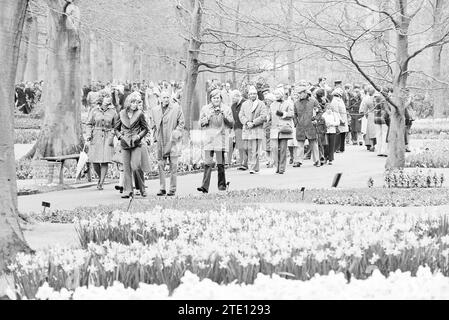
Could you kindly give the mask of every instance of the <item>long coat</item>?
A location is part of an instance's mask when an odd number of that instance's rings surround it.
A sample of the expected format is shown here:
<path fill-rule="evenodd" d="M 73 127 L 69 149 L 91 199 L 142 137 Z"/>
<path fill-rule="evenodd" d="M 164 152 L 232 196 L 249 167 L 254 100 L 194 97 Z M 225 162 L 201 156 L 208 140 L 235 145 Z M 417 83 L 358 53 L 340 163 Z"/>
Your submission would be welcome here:
<path fill-rule="evenodd" d="M 374 119 L 374 123 L 379 125 L 386 124 L 385 117 L 385 115 L 388 111 L 388 104 L 384 97 L 380 95 L 375 95 L 374 98 L 374 106 L 375 106 L 374 110 L 374 114 L 375 118 Z"/>
<path fill-rule="evenodd" d="M 242 136 L 243 140 L 254 140 L 258 139 L 263 140 L 265 137 L 265 130 L 263 124 L 267 121 L 267 117 L 268 111 L 266 106 L 263 101 L 258 100 L 254 101 L 248 100 L 243 103 L 239 114 L 239 118 L 243 126 Z M 250 129 L 247 125 L 248 122 L 252 122 L 254 126 Z"/>
<path fill-rule="evenodd" d="M 338 125 L 338 129 L 340 133 L 344 133 L 349 132 L 349 126 L 348 121 L 347 112 L 345 104 L 342 99 L 338 97 L 334 97 L 331 103 L 333 110 L 339 113 L 340 119 L 343 124 Z"/>
<path fill-rule="evenodd" d="M 292 102 L 288 100 L 281 102 L 277 101 L 273 102 L 270 107 L 270 111 L 268 114 L 268 121 L 272 120 L 271 121 L 270 139 L 293 139 L 294 125 L 293 121 L 294 111 L 294 107 Z M 292 129 L 292 133 L 288 134 L 279 132 L 281 127 L 286 125 L 290 126 Z M 276 113 L 278 111 L 283 112 L 283 116 L 279 117 Z"/>
<path fill-rule="evenodd" d="M 360 108 L 359 112 L 365 114 L 367 117 L 367 126 L 365 138 L 365 142 L 368 146 L 372 143 L 369 141 L 376 138 L 376 136 L 374 118 L 375 118 L 374 113 L 374 100 L 373 96 L 367 95 L 363 98 Z"/>
<path fill-rule="evenodd" d="M 168 156 L 173 157 L 177 157 L 181 156 L 182 150 L 182 134 L 185 127 L 185 121 L 182 109 L 178 103 L 170 103 L 165 112 L 163 110 L 161 104 L 160 104 L 149 112 L 151 112 L 151 127 L 156 130 L 155 136 L 157 140 L 158 160 L 162 160 L 163 158 Z"/>
<path fill-rule="evenodd" d="M 299 141 L 305 141 L 307 138 L 312 140 L 317 139 L 317 133 L 316 129 L 312 123 L 314 116 L 314 109 L 318 109 L 320 108 L 319 104 L 317 100 L 312 98 L 308 98 L 296 101 L 294 105 L 294 121 L 296 128 L 296 139 Z"/>
<path fill-rule="evenodd" d="M 243 104 L 246 100 L 242 98 L 240 102 L 232 104 L 231 108 L 233 116 L 234 122 L 235 145 L 236 150 L 237 149 L 241 149 L 243 148 L 243 144 L 242 133 L 243 125 L 240 121 L 239 115 L 241 108 Z"/>
<path fill-rule="evenodd" d="M 203 130 L 203 137 L 204 145 L 203 149 L 206 151 L 229 151 L 229 129 L 233 128 L 234 120 L 232 113 L 231 108 L 225 104 L 221 104 L 221 112 L 216 112 L 212 104 L 209 104 L 202 107 L 200 114 L 200 123 Z"/>
<path fill-rule="evenodd" d="M 355 93 L 351 93 L 353 94 L 350 94 L 349 105 L 347 109 L 350 114 L 350 122 L 351 132 L 360 132 L 361 130 L 361 119 L 363 116 L 359 113 L 361 102 L 362 101 L 360 97 L 360 96 Z"/>
<path fill-rule="evenodd" d="M 111 105 L 105 110 L 98 106 L 92 109 L 88 122 L 88 128 L 91 140 L 91 145 L 89 149 L 89 162 L 94 163 L 111 163 L 114 153 L 113 139 L 114 137 L 114 128 L 117 114 L 114 106 Z"/>

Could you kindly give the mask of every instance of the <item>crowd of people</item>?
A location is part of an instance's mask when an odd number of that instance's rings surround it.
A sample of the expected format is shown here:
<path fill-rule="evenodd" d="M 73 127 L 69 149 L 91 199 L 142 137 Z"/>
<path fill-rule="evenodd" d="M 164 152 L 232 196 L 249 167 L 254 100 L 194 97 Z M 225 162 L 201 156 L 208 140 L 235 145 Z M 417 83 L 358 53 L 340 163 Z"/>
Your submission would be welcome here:
<path fill-rule="evenodd" d="M 26 83 L 22 81 L 15 86 L 15 108 L 21 112 L 25 114 L 30 114 L 34 108 L 37 103 L 41 100 L 43 84 L 43 81 L 39 81 L 34 82 L 28 81 Z"/>
<path fill-rule="evenodd" d="M 342 81 L 335 81 L 333 87 L 329 86 L 325 78 L 320 78 L 317 84 L 301 81 L 293 86 L 279 84 L 275 87 L 248 85 L 238 90 L 232 90 L 229 83 L 220 84 L 217 80 L 208 81 L 207 104 L 201 108 L 199 122 L 203 135 L 203 149 L 205 162 L 202 183 L 196 190 L 203 193 L 209 193 L 212 169 L 216 163 L 218 176 L 218 190 L 223 191 L 227 190 L 225 169 L 233 162 L 234 150 L 238 150 L 237 169 L 256 175 L 260 170 L 261 155 L 264 151 L 268 160 L 267 167 L 274 168 L 274 174 L 284 174 L 287 169 L 287 158 L 294 168 L 300 168 L 309 155 L 315 167 L 334 164 L 336 154 L 345 152 L 345 144 L 366 145 L 367 151 L 376 152 L 379 157 L 386 157 L 388 153 L 388 136 L 390 121 L 390 109 L 386 98 L 392 94 L 391 88 L 382 88 L 382 92 L 378 92 L 370 85 L 347 84 L 343 86 Z M 175 196 L 177 187 L 177 166 L 182 147 L 182 139 L 185 123 L 180 101 L 183 84 L 161 81 L 156 85 L 152 83 L 115 85 L 98 83 L 93 85 L 90 91 L 84 90 L 83 104 L 90 110 L 88 123 L 90 144 L 89 159 L 99 177 L 98 189 L 102 190 L 109 164 L 116 163 L 121 172 L 120 183 L 116 188 L 127 198 L 134 196 L 134 189 L 138 189 L 143 197 L 147 196 L 145 189 L 144 173 L 150 171 L 147 144 L 157 143 L 157 158 L 159 162 L 160 189 L 157 196 Z M 404 137 L 408 152 L 408 133 L 413 120 L 412 102 L 409 96 L 406 109 L 406 121 L 407 129 Z M 170 185 L 167 189 L 165 171 L 166 164 L 170 169 Z"/>

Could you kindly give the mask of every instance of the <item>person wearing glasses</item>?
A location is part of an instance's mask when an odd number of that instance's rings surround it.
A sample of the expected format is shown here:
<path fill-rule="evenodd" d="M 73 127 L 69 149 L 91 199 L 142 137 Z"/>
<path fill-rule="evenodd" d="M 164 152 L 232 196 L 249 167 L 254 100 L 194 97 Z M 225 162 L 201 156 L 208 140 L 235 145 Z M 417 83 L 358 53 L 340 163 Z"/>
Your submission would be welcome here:
<path fill-rule="evenodd" d="M 140 92 L 132 92 L 127 98 L 125 102 L 125 109 L 121 111 L 117 117 L 115 124 L 115 133 L 120 142 L 123 156 L 124 182 L 124 194 L 122 198 L 129 198 L 134 196 L 133 177 L 136 178 L 136 188 L 140 189 L 140 193 L 142 197 L 146 197 L 145 185 L 143 175 L 138 174 L 142 169 L 142 140 L 147 135 L 149 128 L 145 116 L 141 110 L 139 110 L 139 105 L 142 104 L 142 100 Z"/>

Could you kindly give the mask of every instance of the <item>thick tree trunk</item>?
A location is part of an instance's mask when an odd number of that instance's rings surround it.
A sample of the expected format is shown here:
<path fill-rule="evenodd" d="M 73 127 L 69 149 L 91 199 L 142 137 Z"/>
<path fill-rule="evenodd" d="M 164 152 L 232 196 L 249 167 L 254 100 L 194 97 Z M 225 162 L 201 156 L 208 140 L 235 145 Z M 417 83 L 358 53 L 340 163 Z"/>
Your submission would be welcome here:
<path fill-rule="evenodd" d="M 396 59 L 397 63 L 394 69 L 394 76 L 393 87 L 394 91 L 393 96 L 393 101 L 397 108 L 390 106 L 391 109 L 390 116 L 391 121 L 389 134 L 388 138 L 389 142 L 388 144 L 389 154 L 386 164 L 386 169 L 397 168 L 405 168 L 405 140 L 404 136 L 405 132 L 405 104 L 404 91 L 407 87 L 408 73 L 408 61 L 409 55 L 408 51 L 409 45 L 409 40 L 408 35 L 410 20 L 406 15 L 407 11 L 407 1 L 397 0 L 398 7 L 398 11 L 405 13 L 399 18 L 399 26 L 396 31 L 397 35 L 396 50 Z"/>
<path fill-rule="evenodd" d="M 441 82 L 442 78 L 441 69 L 441 57 L 443 46 L 436 46 L 432 48 L 432 75 L 436 80 L 433 81 L 434 108 L 434 118 L 440 118 L 444 116 L 448 104 L 445 98 L 448 91 L 448 87 L 443 83 Z M 434 20 L 433 31 L 433 41 L 437 41 L 441 38 L 443 25 L 442 26 L 443 6 L 443 0 L 435 0 L 433 11 Z"/>
<path fill-rule="evenodd" d="M 0 80 L 1 84 L 0 97 L 0 118 L 2 122 L 0 128 L 0 274 L 4 273 L 9 260 L 19 251 L 30 251 L 19 225 L 17 205 L 17 191 L 13 142 L 14 122 L 13 112 L 14 98 L 14 86 L 16 75 L 19 51 L 22 34 L 23 25 L 28 4 L 28 0 L 0 0 L 0 47 Z M 0 297 L 3 296 L 4 290 L 0 285 Z"/>
<path fill-rule="evenodd" d="M 67 155 L 79 152 L 83 140 L 81 124 L 81 101 L 80 96 L 81 92 L 80 79 L 80 41 L 78 30 L 68 28 L 67 17 L 61 13 L 66 3 L 64 0 L 47 0 L 50 9 L 48 15 L 48 44 L 47 69 L 45 85 L 43 92 L 45 104 L 45 114 L 44 123 L 37 144 L 35 158 Z"/>
<path fill-rule="evenodd" d="M 133 58 L 132 63 L 133 61 L 132 68 L 132 80 L 136 82 L 140 81 L 140 55 L 139 48 L 136 46 L 134 46 L 133 49 Z"/>
<path fill-rule="evenodd" d="M 28 54 L 26 63 L 25 74 L 24 78 L 28 81 L 38 81 L 39 56 L 38 47 L 39 35 L 38 24 L 38 20 L 36 16 L 31 16 L 31 26 L 29 39 L 28 50 Z"/>
<path fill-rule="evenodd" d="M 204 5 L 204 0 L 191 0 L 194 4 L 193 11 L 193 18 L 191 23 L 190 32 L 191 35 L 189 47 L 187 54 L 187 72 L 185 84 L 186 87 L 184 92 L 182 105 L 185 118 L 186 127 L 187 131 L 192 129 L 193 121 L 192 112 L 195 90 L 198 78 L 199 64 L 198 56 L 201 45 L 200 41 L 202 18 L 202 8 Z M 199 108 L 202 106 L 197 106 L 195 107 Z"/>
<path fill-rule="evenodd" d="M 288 51 L 287 55 L 288 67 L 288 79 L 289 83 L 293 85 L 296 81 L 295 76 L 296 76 L 295 71 L 295 46 L 293 45 L 293 41 L 289 41 L 288 44 Z M 288 34 L 290 34 L 293 20 L 293 0 L 289 0 L 288 3 L 287 20 L 287 24 Z"/>
<path fill-rule="evenodd" d="M 16 77 L 16 82 L 25 81 L 29 81 L 32 79 L 26 79 L 25 74 L 27 66 L 29 48 L 30 44 L 31 31 L 33 22 L 33 17 L 29 11 L 27 11 L 25 22 L 23 28 L 21 45 L 20 46 L 18 63 Z"/>
<path fill-rule="evenodd" d="M 104 40 L 104 44 L 105 68 L 105 81 L 112 81 L 113 79 L 113 45 L 111 40 L 107 39 Z"/>
<path fill-rule="evenodd" d="M 235 19 L 235 34 L 237 35 L 240 31 L 239 17 L 240 11 L 241 0 L 238 0 L 237 5 Z M 233 62 L 233 66 L 234 70 L 232 73 L 232 76 L 233 88 L 237 88 L 237 74 L 235 70 L 236 70 L 237 66 L 237 62 Z M 238 36 L 236 36 L 234 40 L 235 42 L 233 49 L 234 60 L 235 60 L 238 54 L 237 42 L 239 41 Z"/>
<path fill-rule="evenodd" d="M 90 85 L 92 81 L 92 76 L 91 55 L 91 40 L 90 42 L 89 36 L 84 36 L 83 38 L 82 36 L 81 57 L 81 81 L 82 85 Z"/>
<path fill-rule="evenodd" d="M 95 34 L 91 31 L 89 34 L 89 40 L 90 46 L 89 44 L 90 64 L 90 72 L 92 81 L 98 81 L 98 75 L 96 72 L 96 62 L 98 56 L 97 54 Z"/>

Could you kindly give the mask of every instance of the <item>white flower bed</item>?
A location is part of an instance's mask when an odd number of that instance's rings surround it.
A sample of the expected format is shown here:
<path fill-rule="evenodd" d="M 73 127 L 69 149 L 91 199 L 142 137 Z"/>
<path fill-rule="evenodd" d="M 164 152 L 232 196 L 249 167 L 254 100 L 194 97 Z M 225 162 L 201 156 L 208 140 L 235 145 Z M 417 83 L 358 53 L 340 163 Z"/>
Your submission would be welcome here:
<path fill-rule="evenodd" d="M 170 297 L 166 286 L 141 284 L 137 290 L 127 289 L 120 282 L 115 282 L 113 286 L 106 289 L 102 287 L 83 288 L 77 288 L 74 292 L 64 289 L 60 292 L 56 292 L 46 284 L 40 288 L 36 297 L 43 300 L 65 300 L 69 299 L 78 300 L 162 300 L 167 299 L 182 300 L 294 300 L 311 299 L 315 300 L 328 299 L 349 299 L 353 300 L 378 299 L 449 299 L 449 278 L 445 277 L 439 273 L 432 274 L 429 268 L 420 267 L 416 277 L 411 277 L 408 272 L 403 273 L 399 271 L 390 274 L 389 278 L 383 277 L 378 270 L 374 271 L 372 276 L 366 280 L 353 280 L 348 284 L 343 274 L 336 274 L 332 272 L 327 276 L 316 276 L 308 281 L 287 280 L 276 275 L 272 277 L 259 274 L 253 285 L 220 285 L 207 279 L 200 281 L 198 277 L 187 271 L 182 280 L 182 284 L 175 290 L 174 294 Z"/>

